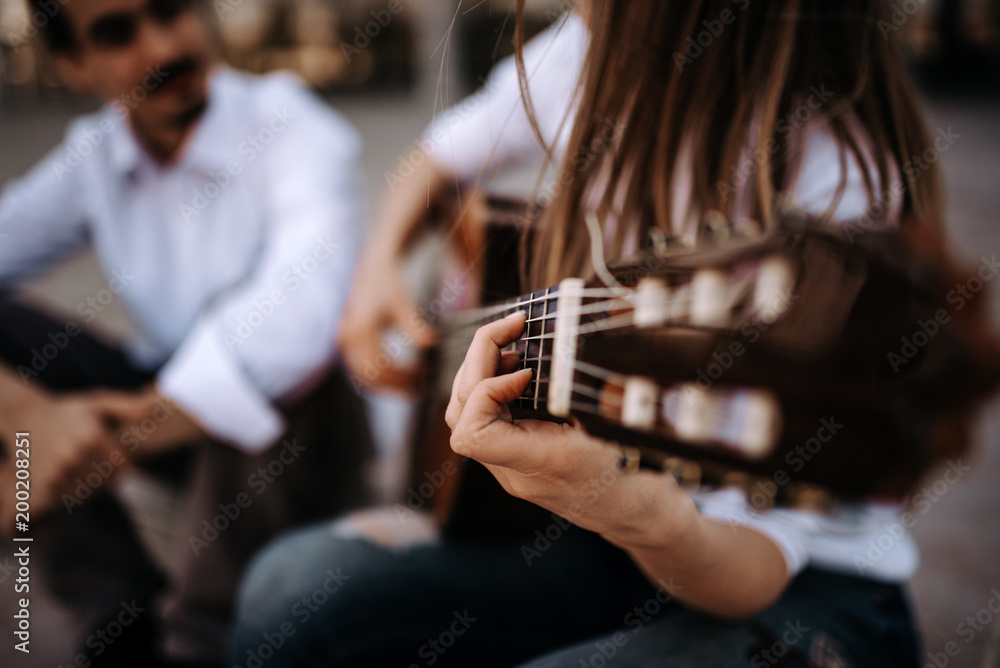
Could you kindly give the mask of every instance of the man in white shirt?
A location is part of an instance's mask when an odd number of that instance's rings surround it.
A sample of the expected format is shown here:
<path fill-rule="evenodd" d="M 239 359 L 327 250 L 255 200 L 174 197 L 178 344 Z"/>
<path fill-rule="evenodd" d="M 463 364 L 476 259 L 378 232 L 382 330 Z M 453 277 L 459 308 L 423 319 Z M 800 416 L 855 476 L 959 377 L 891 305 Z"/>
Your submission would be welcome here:
<path fill-rule="evenodd" d="M 163 609 L 167 618 L 190 632 L 166 636 L 172 652 L 193 661 L 220 656 L 229 598 L 244 559 L 273 532 L 327 512 L 357 491 L 354 479 L 336 492 L 309 483 L 329 474 L 332 456 L 354 465 L 362 455 L 330 454 L 342 444 L 328 441 L 308 416 L 289 418 L 289 411 L 322 417 L 352 453 L 364 449 L 349 440 L 361 432 L 332 419 L 348 419 L 327 402 L 339 381 L 329 379 L 339 321 L 364 232 L 359 138 L 350 125 L 288 76 L 275 75 L 257 79 L 216 67 L 196 0 L 92 0 L 62 4 L 33 0 L 32 10 L 51 16 L 42 33 L 67 83 L 108 102 L 101 110 L 72 123 L 62 144 L 0 194 L 0 291 L 11 292 L 90 247 L 96 254 L 109 286 L 78 307 L 79 319 L 61 323 L 4 300 L 0 309 L 0 440 L 8 444 L 1 474 L 12 490 L 15 471 L 9 439 L 16 432 L 31 432 L 31 507 L 36 521 L 46 517 L 46 550 L 62 554 L 51 561 L 56 595 L 87 611 L 96 631 L 120 613 L 121 601 L 150 602 L 161 584 L 107 482 L 123 467 L 150 462 L 193 442 L 202 443 L 181 564 L 182 577 Z M 138 331 L 121 351 L 89 336 L 84 328 L 111 299 L 119 300 Z M 90 665 L 155 665 L 121 641 L 87 643 Z M 3 530 L 14 528 L 14 492 L 0 499 Z M 199 606 L 215 617 L 217 629 L 198 617 Z M 150 611 L 132 629 L 149 625 Z"/>

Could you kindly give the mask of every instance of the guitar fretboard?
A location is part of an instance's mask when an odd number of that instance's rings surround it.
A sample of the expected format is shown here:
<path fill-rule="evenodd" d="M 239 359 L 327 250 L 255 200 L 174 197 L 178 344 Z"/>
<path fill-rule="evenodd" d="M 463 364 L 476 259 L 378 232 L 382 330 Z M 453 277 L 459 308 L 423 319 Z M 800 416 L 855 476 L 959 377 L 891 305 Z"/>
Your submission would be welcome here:
<path fill-rule="evenodd" d="M 559 289 L 557 286 L 509 300 L 493 306 L 465 311 L 444 317 L 439 325 L 442 342 L 442 361 L 444 373 L 440 375 L 441 384 L 438 389 L 445 397 L 450 392 L 452 383 L 479 328 L 521 311 L 526 313 L 526 324 L 523 336 L 507 347 L 505 353 L 516 352 L 519 357 L 517 369 L 532 369 L 534 373 L 526 393 L 515 402 L 518 408 L 543 410 L 546 402 L 545 390 L 552 356 L 553 337 L 556 331 L 555 315 Z"/>

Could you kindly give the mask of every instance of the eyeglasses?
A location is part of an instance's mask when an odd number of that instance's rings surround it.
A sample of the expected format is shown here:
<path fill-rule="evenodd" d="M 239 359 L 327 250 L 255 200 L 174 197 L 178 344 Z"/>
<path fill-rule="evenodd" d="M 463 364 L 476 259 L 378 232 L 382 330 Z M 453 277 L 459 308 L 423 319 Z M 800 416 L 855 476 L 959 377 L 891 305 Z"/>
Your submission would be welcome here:
<path fill-rule="evenodd" d="M 123 48 L 133 43 L 139 30 L 139 25 L 143 14 L 161 26 L 169 25 L 186 12 L 193 8 L 195 0 L 149 0 L 143 9 L 132 12 L 115 12 L 99 17 L 87 30 L 88 39 L 95 48 L 106 50 Z"/>

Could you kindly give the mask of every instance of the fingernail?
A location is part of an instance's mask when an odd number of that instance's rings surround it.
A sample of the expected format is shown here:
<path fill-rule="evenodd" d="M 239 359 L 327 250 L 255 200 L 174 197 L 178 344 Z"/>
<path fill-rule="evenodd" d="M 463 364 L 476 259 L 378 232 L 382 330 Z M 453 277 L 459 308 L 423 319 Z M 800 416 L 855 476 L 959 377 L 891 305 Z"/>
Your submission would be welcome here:
<path fill-rule="evenodd" d="M 518 317 L 522 317 L 526 316 L 526 312 L 522 310 L 519 310 L 505 317 L 507 318 L 504 319 L 512 319 Z"/>

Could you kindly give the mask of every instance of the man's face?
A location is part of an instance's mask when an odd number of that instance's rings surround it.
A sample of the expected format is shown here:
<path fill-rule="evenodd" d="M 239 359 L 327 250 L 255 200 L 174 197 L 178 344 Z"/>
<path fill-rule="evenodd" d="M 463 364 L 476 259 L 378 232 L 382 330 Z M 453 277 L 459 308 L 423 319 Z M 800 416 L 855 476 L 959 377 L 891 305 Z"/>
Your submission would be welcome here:
<path fill-rule="evenodd" d="M 60 58 L 69 76 L 82 88 L 107 100 L 119 100 L 128 108 L 135 119 L 147 124 L 173 123 L 188 117 L 202 108 L 206 99 L 206 77 L 211 58 L 205 27 L 193 0 L 69 0 L 63 7 L 75 38 L 75 50 Z"/>

